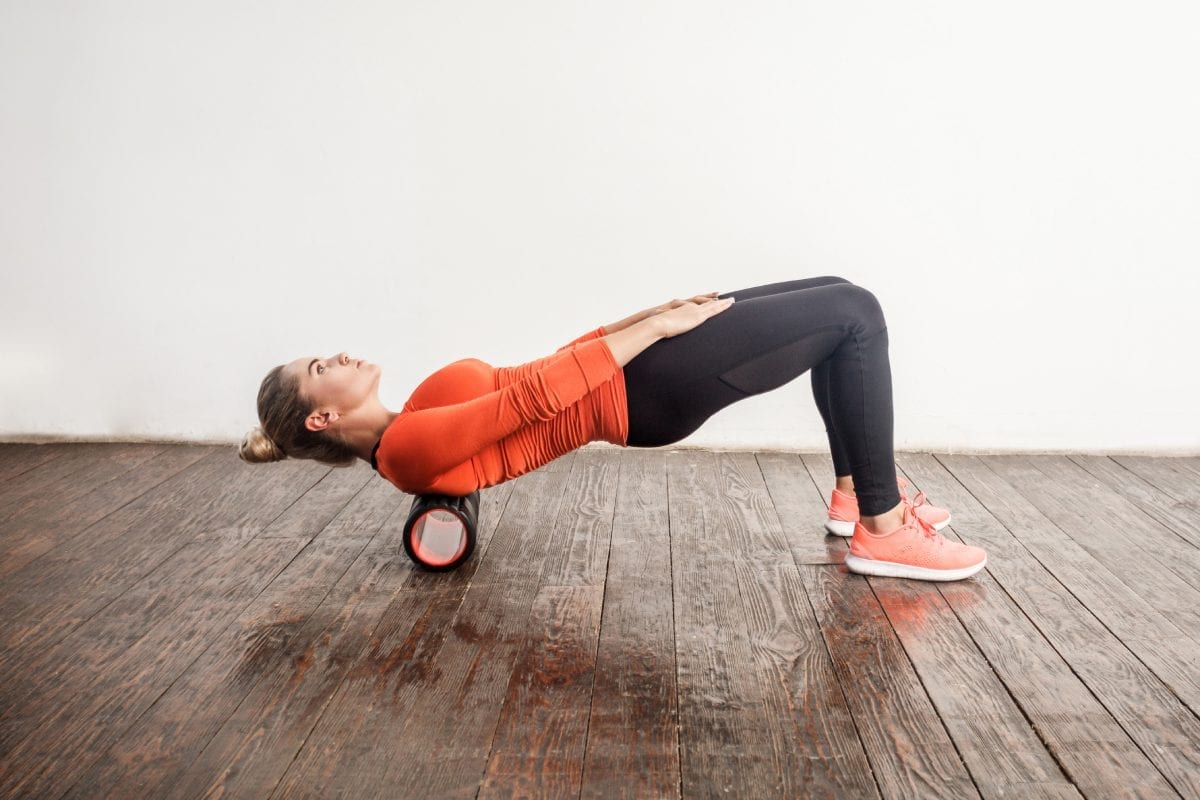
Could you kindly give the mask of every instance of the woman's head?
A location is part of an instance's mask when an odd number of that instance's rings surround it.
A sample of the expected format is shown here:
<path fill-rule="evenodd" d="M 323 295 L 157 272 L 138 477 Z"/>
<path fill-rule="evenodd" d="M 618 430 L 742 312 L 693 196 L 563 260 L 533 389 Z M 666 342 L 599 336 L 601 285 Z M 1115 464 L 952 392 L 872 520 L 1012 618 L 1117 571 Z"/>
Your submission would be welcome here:
<path fill-rule="evenodd" d="M 334 466 L 351 465 L 357 455 L 344 436 L 355 424 L 364 408 L 378 404 L 377 390 L 381 371 L 378 366 L 365 361 L 352 359 L 344 352 L 331 358 L 303 357 L 271 369 L 261 383 L 257 403 L 260 426 L 250 431 L 239 446 L 239 458 L 252 463 L 277 461 L 287 457 L 316 460 Z"/>

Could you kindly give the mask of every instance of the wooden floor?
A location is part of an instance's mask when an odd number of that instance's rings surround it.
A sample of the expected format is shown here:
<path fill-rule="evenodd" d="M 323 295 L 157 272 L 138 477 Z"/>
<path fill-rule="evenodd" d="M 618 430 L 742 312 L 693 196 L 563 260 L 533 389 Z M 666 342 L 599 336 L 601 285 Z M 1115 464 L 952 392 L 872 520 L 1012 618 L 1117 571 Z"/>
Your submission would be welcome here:
<path fill-rule="evenodd" d="M 823 533 L 833 468 L 827 455 L 588 447 L 482 494 L 479 543 L 471 562 L 449 575 L 413 571 L 398 537 L 412 500 L 363 466 L 333 470 L 308 461 L 245 466 L 229 446 L 0 444 L 0 797 L 290 797 L 885 798 L 1200 797 L 1200 458 L 896 455 L 901 474 L 954 516 L 946 534 L 987 548 L 989 568 L 968 580 L 942 584 L 855 576 L 844 570 L 845 541 Z"/>

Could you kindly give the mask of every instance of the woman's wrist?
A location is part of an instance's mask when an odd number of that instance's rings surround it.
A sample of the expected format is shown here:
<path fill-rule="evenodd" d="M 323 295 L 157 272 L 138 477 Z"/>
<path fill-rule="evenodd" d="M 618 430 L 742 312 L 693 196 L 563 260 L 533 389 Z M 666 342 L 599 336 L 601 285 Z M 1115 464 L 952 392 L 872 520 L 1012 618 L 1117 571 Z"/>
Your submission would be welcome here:
<path fill-rule="evenodd" d="M 647 309 L 636 313 L 617 322 L 602 326 L 605 330 L 607 335 L 621 331 L 650 317 L 654 316 L 659 309 L 657 308 Z"/>
<path fill-rule="evenodd" d="M 618 364 L 623 367 L 650 345 L 665 337 L 660 326 L 651 315 L 634 323 L 619 331 L 608 335 L 604 339 Z"/>

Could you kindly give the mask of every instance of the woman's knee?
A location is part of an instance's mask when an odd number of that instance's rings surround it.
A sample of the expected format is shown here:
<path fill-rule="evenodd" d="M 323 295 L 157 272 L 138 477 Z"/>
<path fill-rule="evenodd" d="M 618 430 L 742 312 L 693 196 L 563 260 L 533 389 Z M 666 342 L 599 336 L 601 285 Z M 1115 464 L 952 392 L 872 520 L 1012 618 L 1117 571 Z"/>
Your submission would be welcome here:
<path fill-rule="evenodd" d="M 841 284 L 851 284 L 851 281 L 842 277 L 836 276 L 820 276 L 814 280 L 820 281 L 822 285 Z"/>
<path fill-rule="evenodd" d="M 839 297 L 847 312 L 856 321 L 864 325 L 868 332 L 875 332 L 886 328 L 886 322 L 881 305 L 877 298 L 869 289 L 853 284 L 848 283 L 843 287 L 839 287 Z"/>

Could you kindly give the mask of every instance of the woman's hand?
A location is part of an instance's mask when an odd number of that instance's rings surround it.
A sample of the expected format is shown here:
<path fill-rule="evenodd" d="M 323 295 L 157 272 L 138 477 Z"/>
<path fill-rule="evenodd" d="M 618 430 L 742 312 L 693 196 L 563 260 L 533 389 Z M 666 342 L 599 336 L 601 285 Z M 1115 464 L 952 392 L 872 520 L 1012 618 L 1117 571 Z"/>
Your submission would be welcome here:
<path fill-rule="evenodd" d="M 688 303 L 697 304 L 703 304 L 716 299 L 720 292 L 710 292 L 710 293 L 698 295 L 686 300 L 680 299 L 674 299 L 668 302 L 650 309 L 646 312 L 648 316 L 653 316 Z"/>
<path fill-rule="evenodd" d="M 659 314 L 687 304 L 696 305 L 702 305 L 714 300 L 721 293 L 717 292 L 711 292 L 706 294 L 701 294 L 687 300 L 675 299 L 666 303 L 640 311 L 621 320 L 603 326 L 607 335 L 621 331 L 644 320 L 652 318 Z"/>
<path fill-rule="evenodd" d="M 716 292 L 709 295 L 702 295 L 688 301 L 671 301 L 678 304 L 658 313 L 651 318 L 664 338 L 670 338 L 695 328 L 709 318 L 725 310 L 733 304 L 735 298 L 715 299 Z"/>

